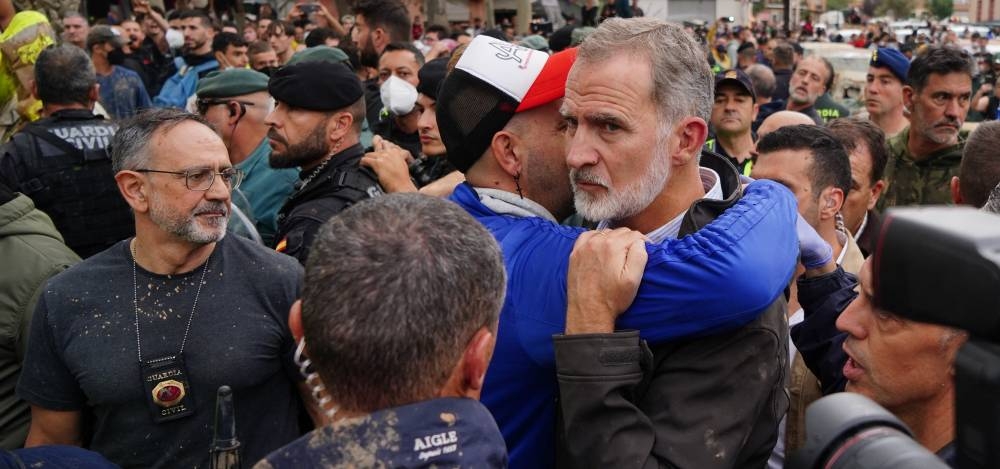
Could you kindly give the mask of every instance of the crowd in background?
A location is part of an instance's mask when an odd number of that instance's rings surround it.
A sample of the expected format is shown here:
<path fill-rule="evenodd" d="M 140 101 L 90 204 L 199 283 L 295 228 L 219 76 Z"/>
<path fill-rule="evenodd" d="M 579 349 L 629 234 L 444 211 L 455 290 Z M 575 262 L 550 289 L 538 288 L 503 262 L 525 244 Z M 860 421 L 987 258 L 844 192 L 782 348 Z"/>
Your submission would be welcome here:
<path fill-rule="evenodd" d="M 577 19 L 547 0 L 531 31 L 516 31 L 511 20 L 425 24 L 397 0 L 360 0 L 344 13 L 325 3 L 173 5 L 137 0 L 97 21 L 75 12 L 35 11 L 0 0 L 0 127 L 0 256 L 7 267 L 0 275 L 0 443 L 5 461 L 85 461 L 81 467 L 202 467 L 226 449 L 214 407 L 222 385 L 230 387 L 244 462 L 269 467 L 469 465 L 527 467 L 779 467 L 806 443 L 805 407 L 825 395 L 844 391 L 862 393 L 898 416 L 926 450 L 955 466 L 953 357 L 968 335 L 957 329 L 918 323 L 874 305 L 873 264 L 885 209 L 938 203 L 984 207 L 1000 181 L 998 59 L 987 52 L 988 36 L 961 37 L 944 27 L 898 39 L 879 22 L 848 39 L 805 26 L 788 37 L 768 24 L 678 24 L 644 17 L 640 1 L 586 1 Z M 834 92 L 839 70 L 803 42 L 844 40 L 870 52 L 861 109 L 852 109 Z"/>

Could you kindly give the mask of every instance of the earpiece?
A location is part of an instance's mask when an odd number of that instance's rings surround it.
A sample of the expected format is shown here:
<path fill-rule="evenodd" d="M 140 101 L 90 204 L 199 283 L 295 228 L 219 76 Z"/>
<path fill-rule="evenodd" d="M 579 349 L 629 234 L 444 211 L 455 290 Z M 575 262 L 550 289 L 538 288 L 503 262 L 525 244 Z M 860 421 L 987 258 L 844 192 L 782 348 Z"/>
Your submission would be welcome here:
<path fill-rule="evenodd" d="M 232 102 L 228 104 L 229 116 L 232 117 L 237 116 L 237 112 L 239 113 L 238 117 L 241 118 L 246 114 L 246 108 L 245 104 L 237 102 Z"/>

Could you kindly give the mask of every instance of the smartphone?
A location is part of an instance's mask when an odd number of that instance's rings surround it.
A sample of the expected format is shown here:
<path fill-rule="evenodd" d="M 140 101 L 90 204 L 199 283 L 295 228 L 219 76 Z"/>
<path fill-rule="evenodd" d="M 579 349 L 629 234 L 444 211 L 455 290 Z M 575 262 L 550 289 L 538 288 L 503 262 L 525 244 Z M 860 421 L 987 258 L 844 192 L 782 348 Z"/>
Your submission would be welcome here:
<path fill-rule="evenodd" d="M 319 11 L 320 8 L 318 4 L 312 3 L 303 4 L 299 5 L 299 9 L 303 14 L 308 15 L 315 12 Z"/>

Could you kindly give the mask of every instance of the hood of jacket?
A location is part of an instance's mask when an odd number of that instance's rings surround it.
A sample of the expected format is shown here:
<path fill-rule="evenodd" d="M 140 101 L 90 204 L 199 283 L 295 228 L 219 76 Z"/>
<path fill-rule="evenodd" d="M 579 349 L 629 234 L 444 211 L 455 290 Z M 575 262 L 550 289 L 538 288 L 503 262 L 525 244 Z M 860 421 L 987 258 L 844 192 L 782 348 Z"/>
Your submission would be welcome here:
<path fill-rule="evenodd" d="M 50 237 L 60 242 L 64 242 L 63 238 L 55 228 L 49 216 L 36 208 L 32 200 L 23 194 L 18 194 L 14 199 L 0 206 L 0 238 L 12 236 L 31 235 L 37 235 Z"/>

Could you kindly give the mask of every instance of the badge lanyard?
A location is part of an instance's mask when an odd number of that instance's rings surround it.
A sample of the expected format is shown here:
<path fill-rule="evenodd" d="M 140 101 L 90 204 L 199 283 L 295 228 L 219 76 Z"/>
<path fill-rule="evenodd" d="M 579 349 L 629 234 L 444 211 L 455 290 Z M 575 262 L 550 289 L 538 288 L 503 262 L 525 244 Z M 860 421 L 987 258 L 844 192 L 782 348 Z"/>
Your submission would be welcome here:
<path fill-rule="evenodd" d="M 133 275 L 135 322 L 138 357 L 142 382 L 146 394 L 148 407 L 155 424 L 191 416 L 195 410 L 195 402 L 189 391 L 188 374 L 184 365 L 183 352 L 190 329 L 211 256 L 205 262 L 179 351 L 176 355 L 157 358 L 144 362 L 142 356 L 139 323 L 138 288 L 137 281 L 137 264 L 135 260 L 134 241 L 131 250 L 133 261 Z"/>

